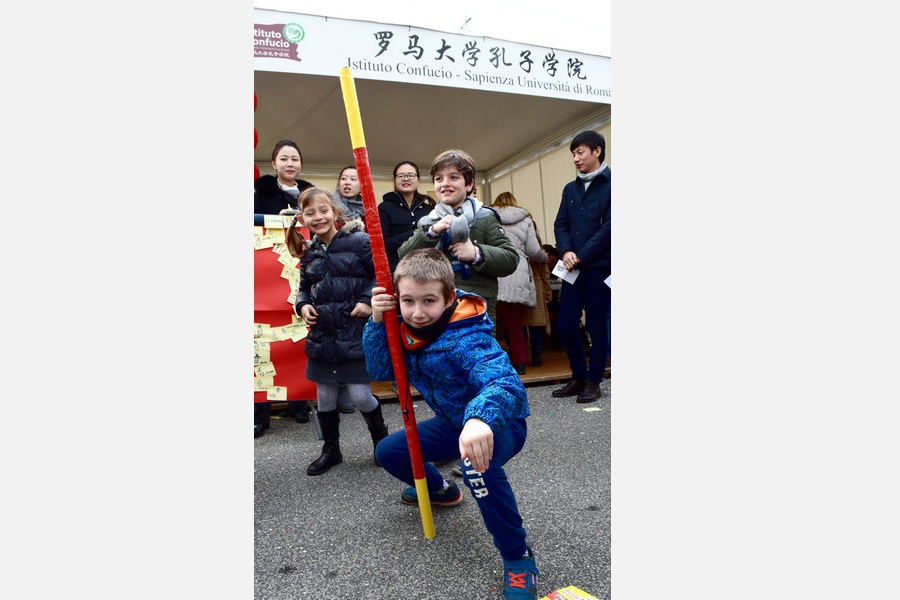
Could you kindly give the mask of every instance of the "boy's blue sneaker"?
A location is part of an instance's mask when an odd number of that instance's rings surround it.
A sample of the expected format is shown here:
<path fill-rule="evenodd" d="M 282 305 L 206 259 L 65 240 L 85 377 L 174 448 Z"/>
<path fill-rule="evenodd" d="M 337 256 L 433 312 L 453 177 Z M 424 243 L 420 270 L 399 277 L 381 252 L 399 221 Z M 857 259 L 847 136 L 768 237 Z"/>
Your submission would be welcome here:
<path fill-rule="evenodd" d="M 429 498 L 430 504 L 440 506 L 452 506 L 457 505 L 463 501 L 463 493 L 455 483 L 450 482 L 448 487 L 444 490 L 440 492 L 429 492 Z M 418 505 L 418 501 L 417 492 L 415 487 L 408 487 L 402 492 L 401 497 L 402 501 L 406 504 L 413 505 Z"/>
<path fill-rule="evenodd" d="M 512 561 L 504 560 L 504 580 L 503 599 L 508 600 L 537 600 L 537 579 L 540 571 L 536 568 L 534 553 L 528 546 L 526 555 L 520 559 Z"/>

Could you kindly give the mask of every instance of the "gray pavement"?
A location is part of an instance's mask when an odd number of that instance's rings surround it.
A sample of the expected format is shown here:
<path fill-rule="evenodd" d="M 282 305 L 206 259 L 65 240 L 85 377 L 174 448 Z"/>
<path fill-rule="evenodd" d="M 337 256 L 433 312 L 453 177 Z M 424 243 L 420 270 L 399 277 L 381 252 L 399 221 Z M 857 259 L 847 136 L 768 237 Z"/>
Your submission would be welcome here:
<path fill-rule="evenodd" d="M 452 463 L 440 467 L 446 478 L 461 484 L 466 499 L 456 507 L 433 507 L 435 538 L 426 540 L 418 507 L 401 504 L 400 495 L 404 485 L 373 464 L 371 441 L 359 412 L 341 416 L 341 445 L 344 462 L 319 477 L 306 476 L 305 467 L 318 456 L 321 448 L 314 423 L 299 424 L 289 418 L 273 418 L 270 429 L 255 442 L 255 532 L 254 587 L 256 600 L 308 599 L 359 600 L 390 598 L 472 600 L 501 598 L 501 561 L 469 492 L 450 471 Z M 526 447 L 506 465 L 541 573 L 538 589 L 539 596 L 571 584 L 604 600 L 610 598 L 610 425 L 611 397 L 606 390 L 598 402 L 577 405 L 574 398 L 556 399 L 549 394 L 558 384 L 527 388 L 531 411 Z M 399 403 L 389 402 L 383 408 L 390 432 L 402 428 Z M 414 406 L 419 423 L 434 415 L 421 399 Z"/>

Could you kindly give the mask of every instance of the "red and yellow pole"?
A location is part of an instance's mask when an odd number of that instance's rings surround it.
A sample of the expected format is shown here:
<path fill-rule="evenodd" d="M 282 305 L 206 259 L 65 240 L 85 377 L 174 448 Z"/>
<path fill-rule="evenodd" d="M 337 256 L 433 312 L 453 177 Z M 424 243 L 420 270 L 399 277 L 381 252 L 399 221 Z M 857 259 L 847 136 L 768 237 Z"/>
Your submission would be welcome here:
<path fill-rule="evenodd" d="M 349 66 L 340 69 L 340 79 L 355 161 L 363 199 L 366 225 L 369 235 L 378 286 L 386 289 L 386 293 L 394 295 L 389 264 L 384 245 L 370 168 L 354 81 Z M 407 379 L 396 309 L 384 314 L 388 345 L 394 372 L 418 499 L 425 538 L 430 539 L 435 538 L 435 533 L 429 495 L 425 478 L 424 467 L 409 386 Z"/>

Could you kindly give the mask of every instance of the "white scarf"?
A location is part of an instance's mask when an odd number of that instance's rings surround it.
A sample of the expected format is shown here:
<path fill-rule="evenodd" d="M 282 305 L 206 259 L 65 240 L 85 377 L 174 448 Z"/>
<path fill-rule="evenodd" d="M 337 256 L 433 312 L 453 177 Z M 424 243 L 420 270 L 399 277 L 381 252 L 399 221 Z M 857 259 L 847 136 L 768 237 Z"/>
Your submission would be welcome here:
<path fill-rule="evenodd" d="M 476 215 L 483 205 L 481 201 L 471 197 L 466 197 L 462 204 L 453 210 L 447 205 L 441 202 L 437 203 L 436 207 L 427 215 L 421 218 L 418 222 L 418 227 L 427 227 L 440 220 L 447 215 L 455 215 L 451 223 L 450 231 L 451 243 L 454 243 L 468 239 L 469 228 L 474 224 Z"/>
<path fill-rule="evenodd" d="M 283 191 L 287 193 L 296 201 L 299 197 L 300 191 L 296 182 L 291 186 L 284 185 L 279 181 L 277 181 L 278 185 Z"/>
<path fill-rule="evenodd" d="M 593 179 L 607 168 L 607 164 L 604 162 L 602 162 L 598 169 L 590 173 L 578 173 L 577 176 L 584 184 L 584 189 L 586 190 Z"/>

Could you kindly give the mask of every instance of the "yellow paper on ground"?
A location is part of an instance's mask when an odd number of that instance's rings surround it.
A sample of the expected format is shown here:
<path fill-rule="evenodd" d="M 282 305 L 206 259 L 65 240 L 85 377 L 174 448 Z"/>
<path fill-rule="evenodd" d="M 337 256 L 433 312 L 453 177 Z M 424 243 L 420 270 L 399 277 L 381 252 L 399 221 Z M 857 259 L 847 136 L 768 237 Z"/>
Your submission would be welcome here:
<path fill-rule="evenodd" d="M 570 585 L 552 592 L 540 598 L 540 600 L 601 600 L 575 586 Z"/>

